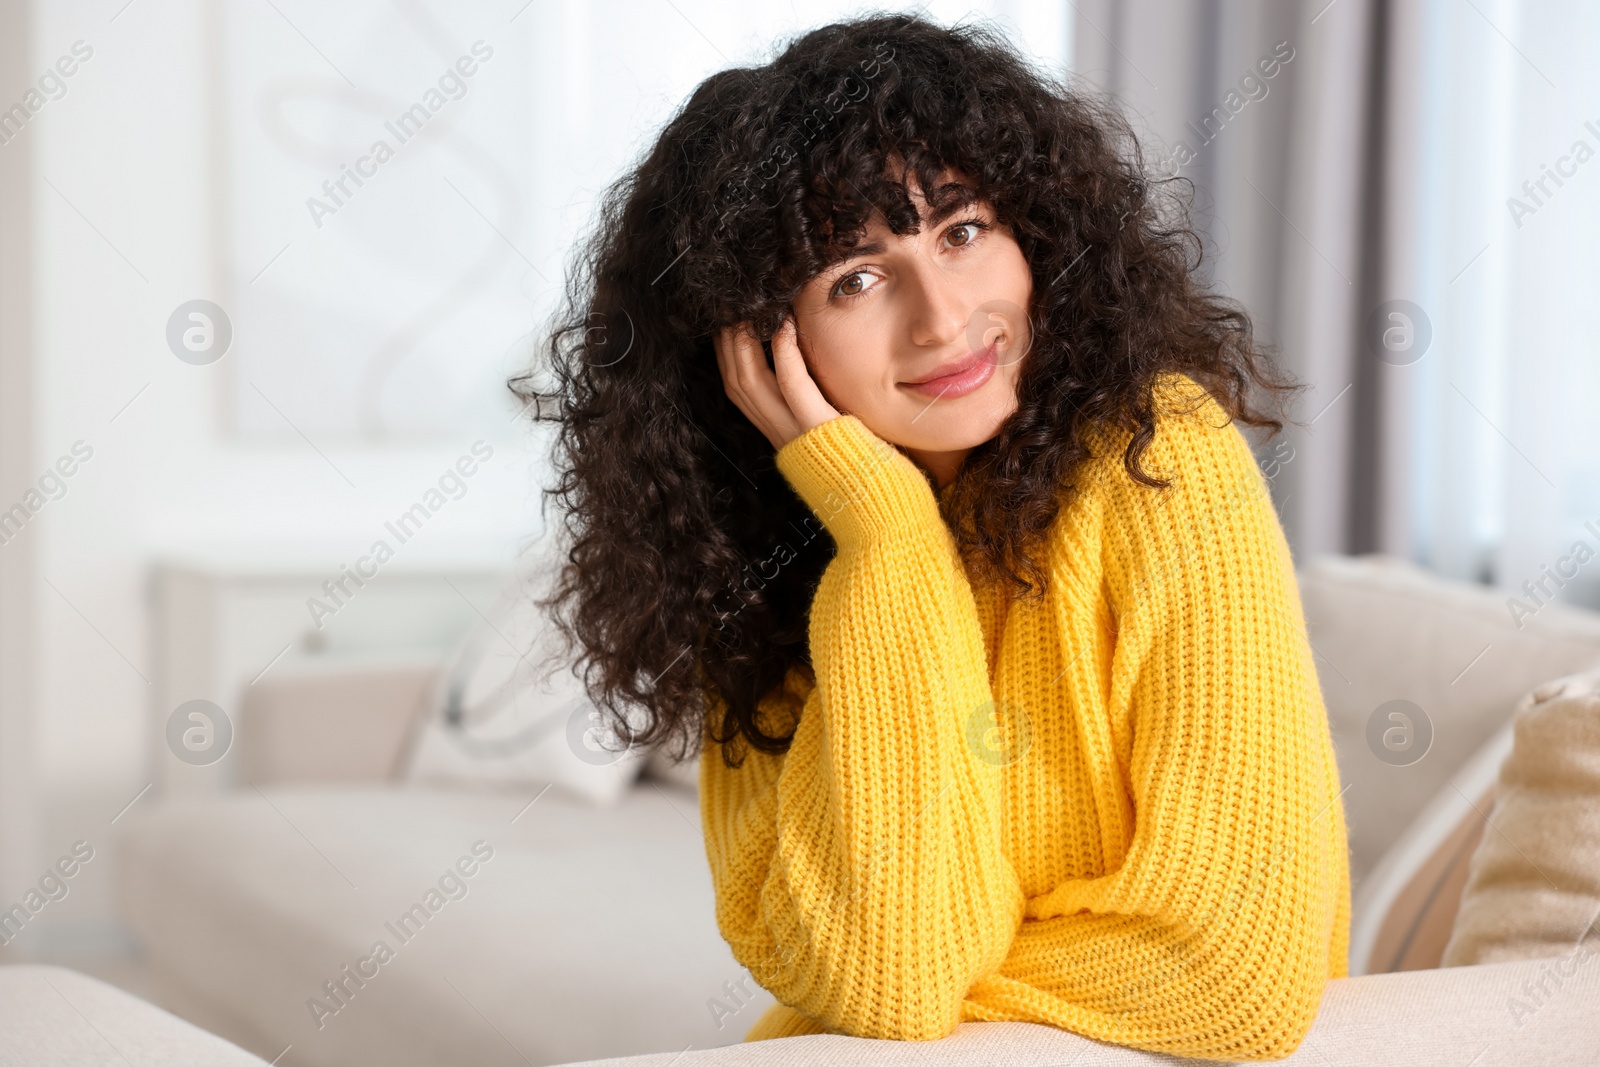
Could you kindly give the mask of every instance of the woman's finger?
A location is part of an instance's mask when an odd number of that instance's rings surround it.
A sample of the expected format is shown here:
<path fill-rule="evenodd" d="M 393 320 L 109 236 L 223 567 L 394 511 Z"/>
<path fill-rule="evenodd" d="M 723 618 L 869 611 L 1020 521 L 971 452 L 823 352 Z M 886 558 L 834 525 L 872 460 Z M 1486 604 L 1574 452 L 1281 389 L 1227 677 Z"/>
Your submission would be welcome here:
<path fill-rule="evenodd" d="M 743 409 L 743 390 L 733 352 L 732 327 L 717 330 L 713 336 L 713 342 L 720 373 L 728 396 Z"/>
<path fill-rule="evenodd" d="M 793 417 L 783 399 L 772 371 L 767 366 L 760 342 L 751 331 L 746 322 L 725 329 L 718 350 L 719 361 L 730 396 L 751 421 L 777 448 L 793 434 Z"/>
<path fill-rule="evenodd" d="M 734 349 L 738 363 L 739 379 L 746 396 L 761 412 L 766 422 L 775 428 L 780 427 L 789 420 L 789 412 L 772 369 L 768 366 L 761 342 L 755 335 L 748 323 L 741 323 L 735 336 Z"/>
<path fill-rule="evenodd" d="M 807 367 L 799 347 L 798 326 L 791 312 L 783 322 L 773 339 L 776 384 L 796 424 L 797 434 L 838 416 L 839 412 L 826 398 Z"/>

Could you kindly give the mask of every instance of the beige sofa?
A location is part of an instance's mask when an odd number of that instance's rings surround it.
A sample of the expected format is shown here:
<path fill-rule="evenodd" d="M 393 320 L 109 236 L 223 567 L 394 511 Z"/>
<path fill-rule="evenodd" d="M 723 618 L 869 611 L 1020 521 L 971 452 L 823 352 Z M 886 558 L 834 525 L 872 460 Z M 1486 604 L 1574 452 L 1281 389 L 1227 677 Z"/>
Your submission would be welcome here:
<path fill-rule="evenodd" d="M 129 812 L 117 843 L 119 908 L 144 948 L 162 1004 L 199 1025 L 269 1058 L 293 1043 L 288 1065 L 552 1064 L 582 1062 L 694 1067 L 711 1063 L 1122 1064 L 1179 1062 L 1027 1024 L 966 1024 L 945 1041 L 907 1045 L 818 1036 L 738 1045 L 744 1032 L 773 1001 L 736 962 L 717 933 L 693 789 L 647 772 L 613 808 L 597 808 L 555 790 L 529 795 L 420 788 L 395 781 L 396 765 L 435 677 L 330 668 L 277 677 L 243 707 L 238 739 L 252 783 L 223 796 L 164 800 Z M 1316 1027 L 1291 1062 L 1338 1064 L 1600 1063 L 1600 967 L 1575 967 L 1532 1019 L 1514 1018 L 1505 1005 L 1527 983 L 1550 985 L 1551 959 L 1437 969 L 1462 882 L 1459 869 L 1481 829 L 1478 806 L 1447 802 L 1452 795 L 1483 798 L 1507 743 L 1506 724 L 1519 697 L 1541 682 L 1600 664 L 1600 615 L 1550 605 L 1518 630 L 1497 593 L 1443 580 L 1387 557 L 1317 557 L 1300 569 L 1301 590 L 1346 790 L 1355 901 L 1350 978 L 1331 982 Z M 493 849 L 466 887 L 361 983 L 348 976 L 392 922 L 478 842 Z M 1431 742 L 1420 760 L 1380 759 L 1367 737 L 1374 710 L 1394 700 L 1413 701 L 1431 726 Z M 332 1015 L 307 1006 L 333 982 L 344 982 L 346 1002 Z"/>
<path fill-rule="evenodd" d="M 63 967 L 40 965 L 0 966 L 0 1063 L 12 1067 L 193 1067 L 266 1067 L 268 1062 L 149 1003 L 94 978 Z"/>
<path fill-rule="evenodd" d="M 1600 1063 L 1600 965 L 1576 969 L 1541 1013 L 1518 1028 L 1505 1008 L 1507 996 L 1551 971 L 1550 960 L 1527 960 L 1479 966 L 1377 975 L 1331 981 L 1312 1031 L 1295 1053 L 1277 1063 L 1345 1067 L 1579 1067 Z M 595 1060 L 568 1067 L 727 1067 L 735 1064 L 762 1067 L 1037 1067 L 1136 1067 L 1211 1062 L 1170 1057 L 1106 1045 L 1053 1027 L 1018 1023 L 966 1023 L 948 1038 L 929 1043 L 906 1043 L 826 1036 L 777 1039 L 740 1047 Z"/>

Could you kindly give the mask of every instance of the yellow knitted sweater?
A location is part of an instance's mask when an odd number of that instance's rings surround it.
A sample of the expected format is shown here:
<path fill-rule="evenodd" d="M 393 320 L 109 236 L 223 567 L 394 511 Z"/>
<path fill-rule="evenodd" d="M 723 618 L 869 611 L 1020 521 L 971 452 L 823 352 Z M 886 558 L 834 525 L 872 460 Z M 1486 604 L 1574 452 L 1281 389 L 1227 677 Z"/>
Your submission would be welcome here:
<path fill-rule="evenodd" d="M 1013 600 L 970 577 L 925 474 L 851 415 L 807 430 L 778 451 L 777 464 L 839 546 L 815 592 L 808 626 L 815 685 L 795 672 L 759 706 L 767 728 L 799 722 L 789 752 L 772 757 L 746 747 L 744 765 L 730 771 L 711 742 L 699 760 L 701 810 L 719 927 L 737 959 L 780 1001 L 749 1029 L 744 1040 L 827 1032 L 906 1040 L 940 1039 L 964 1021 L 1030 1020 L 1124 1046 L 1229 1061 L 1282 1059 L 1307 1036 L 1328 978 L 1345 976 L 1350 903 L 1346 832 L 1338 772 L 1289 549 L 1250 446 L 1214 400 L 1185 375 L 1167 374 L 1157 389 L 1157 434 L 1142 458 L 1145 470 L 1174 482 L 1165 492 L 1136 483 L 1121 466 L 1127 431 L 1106 431 L 1048 537 L 1049 593 L 1041 600 Z"/>

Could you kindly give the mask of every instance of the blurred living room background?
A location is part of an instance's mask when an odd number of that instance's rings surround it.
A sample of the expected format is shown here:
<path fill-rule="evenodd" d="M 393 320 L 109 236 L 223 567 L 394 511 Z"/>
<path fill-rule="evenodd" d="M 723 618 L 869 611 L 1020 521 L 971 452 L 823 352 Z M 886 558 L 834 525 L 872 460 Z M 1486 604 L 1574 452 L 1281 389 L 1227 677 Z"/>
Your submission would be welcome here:
<path fill-rule="evenodd" d="M 367 859 L 275 787 L 350 778 L 399 782 L 446 671 L 502 633 L 495 615 L 558 519 L 544 509 L 549 432 L 531 425 L 505 380 L 535 364 L 576 243 L 588 230 L 600 192 L 642 151 L 692 88 L 711 73 L 765 60 L 778 41 L 866 8 L 722 0 L 4 0 L 0 2 L 0 909 L 23 898 L 82 841 L 94 855 L 61 883 L 60 896 L 0 937 L 0 963 L 58 962 L 179 1009 L 178 995 L 150 973 L 148 936 L 130 926 L 128 901 L 177 900 L 150 871 L 206 896 L 180 852 L 125 852 L 117 836 L 161 806 L 184 802 L 195 832 L 247 839 L 252 825 L 286 834 L 345 893 Z M 887 6 L 947 23 L 991 19 L 1049 74 L 1121 99 L 1142 138 L 1152 175 L 1190 179 L 1216 286 L 1243 303 L 1284 365 L 1306 384 L 1296 424 L 1258 450 L 1295 558 L 1380 554 L 1489 595 L 1513 630 L 1549 610 L 1600 608 L 1600 7 L 1528 0 L 1000 0 Z M 305 732 L 272 733 L 299 679 L 333 676 L 399 693 L 404 730 L 368 757 L 268 750 L 310 738 L 330 749 L 367 731 L 366 719 L 302 723 Z M 412 800 L 423 891 L 472 841 L 428 837 L 429 807 Z M 508 772 L 495 783 L 507 828 L 536 817 L 539 774 Z M 730 958 L 726 978 L 689 995 L 733 1010 L 747 1004 Z M 696 799 L 657 767 L 663 811 L 698 821 Z M 254 805 L 255 815 L 205 824 L 205 804 Z M 319 983 L 283 990 L 284 1013 L 302 1016 Z M 607 1011 L 633 1010 L 626 980 L 607 986 Z M 282 1062 L 359 1062 L 316 1057 L 302 1041 Z M 693 929 L 716 939 L 708 905 Z M 756 1011 L 723 1026 L 734 1042 Z M 191 700 L 223 716 L 177 714 Z"/>

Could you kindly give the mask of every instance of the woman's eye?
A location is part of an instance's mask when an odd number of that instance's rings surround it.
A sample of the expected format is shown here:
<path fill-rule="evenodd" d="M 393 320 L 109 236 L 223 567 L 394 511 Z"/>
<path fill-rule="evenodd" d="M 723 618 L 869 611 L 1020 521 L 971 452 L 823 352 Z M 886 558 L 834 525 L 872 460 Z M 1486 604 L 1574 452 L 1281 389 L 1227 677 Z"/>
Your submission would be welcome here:
<path fill-rule="evenodd" d="M 975 244 L 981 239 L 982 233 L 990 228 L 991 224 L 980 219 L 969 219 L 953 225 L 944 234 L 950 241 L 951 247 L 962 248 Z M 869 289 L 864 280 L 873 276 L 863 269 L 841 276 L 830 291 L 830 298 L 848 301 L 864 297 Z"/>
<path fill-rule="evenodd" d="M 957 224 L 951 228 L 947 235 L 952 238 L 952 244 L 957 247 L 965 246 L 974 242 L 978 239 L 980 232 L 989 228 L 988 224 L 976 219 L 970 219 Z"/>
<path fill-rule="evenodd" d="M 865 272 L 855 271 L 841 278 L 834 288 L 834 295 L 848 299 L 858 297 L 864 294 L 865 286 L 862 280 L 865 276 Z"/>

